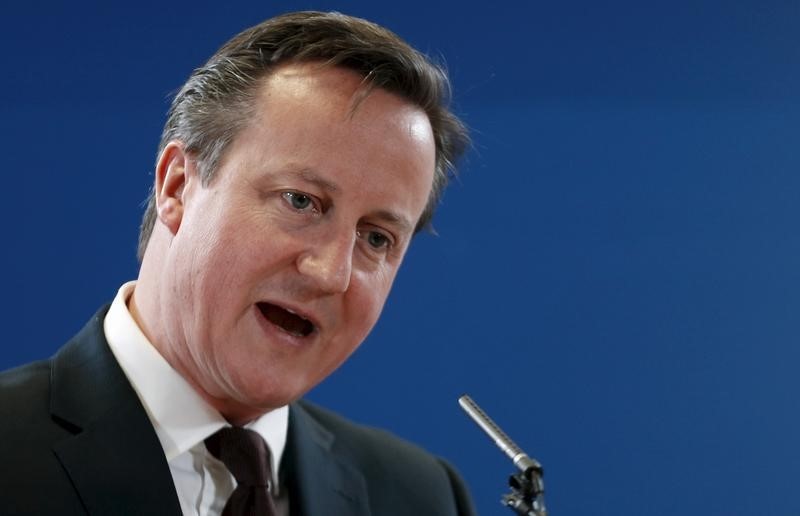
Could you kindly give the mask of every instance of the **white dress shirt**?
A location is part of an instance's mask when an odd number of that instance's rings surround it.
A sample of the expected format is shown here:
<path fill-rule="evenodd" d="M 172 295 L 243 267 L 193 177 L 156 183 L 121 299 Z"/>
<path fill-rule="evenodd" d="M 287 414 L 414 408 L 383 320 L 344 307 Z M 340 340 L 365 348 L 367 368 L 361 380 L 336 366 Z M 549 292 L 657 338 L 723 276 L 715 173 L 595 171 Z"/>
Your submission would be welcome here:
<path fill-rule="evenodd" d="M 209 405 L 178 372 L 174 370 L 147 339 L 129 312 L 127 303 L 135 287 L 135 282 L 128 282 L 120 288 L 104 321 L 104 332 L 112 352 L 140 399 L 162 445 L 178 495 L 183 515 L 219 515 L 237 483 L 224 465 L 207 451 L 203 440 L 229 424 L 220 413 Z M 269 446 L 272 458 L 273 492 L 279 516 L 288 516 L 288 496 L 284 488 L 280 490 L 278 470 L 286 442 L 288 426 L 288 407 L 284 406 L 264 415 L 244 426 L 261 434 Z"/>

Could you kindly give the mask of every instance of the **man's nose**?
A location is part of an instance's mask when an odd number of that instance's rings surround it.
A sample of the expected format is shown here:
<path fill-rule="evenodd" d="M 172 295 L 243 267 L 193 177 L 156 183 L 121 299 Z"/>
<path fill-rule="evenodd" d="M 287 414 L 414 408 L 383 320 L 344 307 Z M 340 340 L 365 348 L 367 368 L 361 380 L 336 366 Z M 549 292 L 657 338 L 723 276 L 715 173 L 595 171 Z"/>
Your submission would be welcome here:
<path fill-rule="evenodd" d="M 298 271 L 303 275 L 313 280 L 319 289 L 326 293 L 343 293 L 348 289 L 352 272 L 352 261 L 356 235 L 354 230 L 348 234 L 341 232 L 331 232 L 321 235 L 308 245 L 305 251 L 300 254 L 297 261 Z"/>

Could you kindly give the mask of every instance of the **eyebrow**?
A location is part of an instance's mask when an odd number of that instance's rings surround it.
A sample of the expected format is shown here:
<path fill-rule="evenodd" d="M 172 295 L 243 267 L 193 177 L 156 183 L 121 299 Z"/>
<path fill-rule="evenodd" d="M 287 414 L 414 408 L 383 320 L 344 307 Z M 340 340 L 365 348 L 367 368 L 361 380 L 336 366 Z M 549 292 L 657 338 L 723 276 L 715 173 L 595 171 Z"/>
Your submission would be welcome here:
<path fill-rule="evenodd" d="M 322 178 L 311 169 L 307 168 L 302 168 L 302 169 L 290 171 L 291 175 L 299 176 L 303 180 L 315 185 L 324 190 L 331 192 L 339 192 L 341 189 L 337 184 L 329 180 Z"/>
<path fill-rule="evenodd" d="M 391 211 L 385 210 L 379 210 L 372 215 L 395 226 L 401 231 L 405 233 L 411 233 L 415 226 L 405 217 Z"/>

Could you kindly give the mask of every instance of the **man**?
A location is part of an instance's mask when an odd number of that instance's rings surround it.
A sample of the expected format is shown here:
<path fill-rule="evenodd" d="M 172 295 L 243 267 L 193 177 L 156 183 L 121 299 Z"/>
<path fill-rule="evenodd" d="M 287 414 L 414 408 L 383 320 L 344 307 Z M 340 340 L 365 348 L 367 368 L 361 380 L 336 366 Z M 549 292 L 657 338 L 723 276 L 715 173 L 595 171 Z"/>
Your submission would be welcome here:
<path fill-rule="evenodd" d="M 428 224 L 451 166 L 466 144 L 466 130 L 445 106 L 448 85 L 445 74 L 388 31 L 366 21 L 337 14 L 295 13 L 269 20 L 236 36 L 190 77 L 173 102 L 159 148 L 153 192 L 141 226 L 139 279 L 123 286 L 111 306 L 103 309 L 54 358 L 4 373 L 0 379 L 3 514 L 110 514 L 445 515 L 473 513 L 462 481 L 447 464 L 383 432 L 359 426 L 299 399 L 341 364 L 361 343 L 376 321 L 413 234 Z"/>

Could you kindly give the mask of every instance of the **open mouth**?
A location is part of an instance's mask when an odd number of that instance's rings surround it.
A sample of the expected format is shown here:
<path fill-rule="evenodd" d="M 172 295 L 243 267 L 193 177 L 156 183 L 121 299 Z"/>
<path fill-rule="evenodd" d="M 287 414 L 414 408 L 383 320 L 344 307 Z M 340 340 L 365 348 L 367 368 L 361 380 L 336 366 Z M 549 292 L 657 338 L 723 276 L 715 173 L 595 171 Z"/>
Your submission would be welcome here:
<path fill-rule="evenodd" d="M 264 302 L 258 302 L 257 306 L 265 318 L 288 333 L 295 336 L 305 337 L 311 334 L 315 329 L 314 323 L 302 317 L 279 306 Z"/>

